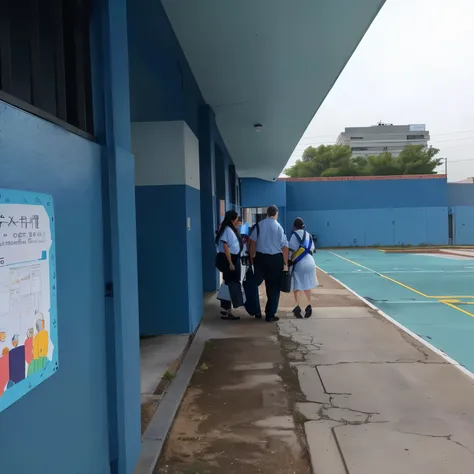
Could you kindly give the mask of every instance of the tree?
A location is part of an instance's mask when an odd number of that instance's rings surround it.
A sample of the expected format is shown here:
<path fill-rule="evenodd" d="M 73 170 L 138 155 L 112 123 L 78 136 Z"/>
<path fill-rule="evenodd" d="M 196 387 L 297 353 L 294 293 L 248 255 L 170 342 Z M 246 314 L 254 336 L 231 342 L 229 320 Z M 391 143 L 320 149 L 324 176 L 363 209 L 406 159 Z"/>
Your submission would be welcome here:
<path fill-rule="evenodd" d="M 310 146 L 304 152 L 302 158 L 284 172 L 290 177 L 327 177 L 350 176 L 376 176 L 422 174 L 436 174 L 436 168 L 443 162 L 443 158 L 436 158 L 439 150 L 432 147 L 427 148 L 422 145 L 409 145 L 404 148 L 398 157 L 394 157 L 391 153 L 387 152 L 377 155 L 358 157 L 352 157 L 352 149 L 346 145 L 322 145 L 317 148 Z"/>

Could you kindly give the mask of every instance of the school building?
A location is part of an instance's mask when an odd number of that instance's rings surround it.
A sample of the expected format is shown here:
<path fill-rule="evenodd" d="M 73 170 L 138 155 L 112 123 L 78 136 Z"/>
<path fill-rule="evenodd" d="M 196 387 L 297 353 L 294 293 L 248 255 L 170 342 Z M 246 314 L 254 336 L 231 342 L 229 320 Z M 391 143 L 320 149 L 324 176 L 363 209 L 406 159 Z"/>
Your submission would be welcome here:
<path fill-rule="evenodd" d="M 59 370 L 0 413 L 0 471 L 22 474 L 132 474 L 141 448 L 139 335 L 194 332 L 201 319 L 204 293 L 216 290 L 214 233 L 222 211 L 243 206 L 242 178 L 256 178 L 270 183 L 276 180 L 299 139 L 385 1 L 381 0 L 334 0 L 327 2 L 308 0 L 219 1 L 215 0 L 28 0 L 4 4 L 0 18 L 0 199 L 2 189 L 49 194 L 54 202 Z"/>

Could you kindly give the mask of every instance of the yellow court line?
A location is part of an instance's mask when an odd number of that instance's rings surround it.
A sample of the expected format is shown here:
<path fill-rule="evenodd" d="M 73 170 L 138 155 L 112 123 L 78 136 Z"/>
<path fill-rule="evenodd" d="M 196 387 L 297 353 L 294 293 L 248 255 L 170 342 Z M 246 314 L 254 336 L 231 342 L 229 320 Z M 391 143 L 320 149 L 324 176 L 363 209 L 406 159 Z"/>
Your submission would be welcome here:
<path fill-rule="evenodd" d="M 441 300 L 439 302 L 450 307 L 463 313 L 474 318 L 474 314 L 467 311 L 456 306 L 455 305 L 445 301 Z"/>
<path fill-rule="evenodd" d="M 367 267 L 360 264 L 345 257 L 343 257 L 335 253 L 331 252 L 328 252 L 336 256 L 353 264 L 376 274 L 383 278 L 393 282 L 405 288 L 422 296 L 426 298 L 430 298 L 428 296 L 421 292 L 392 278 L 385 275 Z"/>
<path fill-rule="evenodd" d="M 422 296 L 426 298 L 430 298 L 430 297 L 423 293 L 409 286 L 402 283 L 383 274 L 376 272 L 377 274 L 383 278 L 393 282 L 405 288 Z"/>
<path fill-rule="evenodd" d="M 333 255 L 348 262 L 371 272 L 381 277 L 399 285 L 419 295 L 429 299 L 447 300 L 456 299 L 473 299 L 474 297 L 473 295 L 465 296 L 450 295 L 434 296 L 430 296 L 423 293 L 409 286 L 394 279 L 372 269 L 356 262 L 333 252 L 328 252 Z M 472 315 L 468 313 L 466 314 Z"/>
<path fill-rule="evenodd" d="M 443 295 L 441 296 L 427 296 L 427 298 L 437 299 L 441 300 L 442 299 L 450 299 L 454 298 L 459 299 L 474 299 L 474 296 L 472 295 L 465 295 L 461 296 L 457 295 Z"/>

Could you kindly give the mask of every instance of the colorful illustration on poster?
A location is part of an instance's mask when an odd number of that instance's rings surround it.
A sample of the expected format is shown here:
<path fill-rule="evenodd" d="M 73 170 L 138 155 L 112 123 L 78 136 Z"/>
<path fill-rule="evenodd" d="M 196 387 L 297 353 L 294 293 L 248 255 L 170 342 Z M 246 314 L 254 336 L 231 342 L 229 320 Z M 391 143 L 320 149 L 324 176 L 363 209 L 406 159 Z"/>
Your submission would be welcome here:
<path fill-rule="evenodd" d="M 53 201 L 51 196 L 28 192 L 0 189 L 0 413 L 54 374 L 58 369 L 56 284 Z"/>

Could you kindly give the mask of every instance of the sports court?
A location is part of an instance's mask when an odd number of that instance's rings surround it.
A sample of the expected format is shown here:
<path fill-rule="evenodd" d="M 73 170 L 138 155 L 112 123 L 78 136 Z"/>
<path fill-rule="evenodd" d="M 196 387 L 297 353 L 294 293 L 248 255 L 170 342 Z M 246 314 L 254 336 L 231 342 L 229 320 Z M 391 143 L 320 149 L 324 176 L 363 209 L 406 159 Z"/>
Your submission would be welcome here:
<path fill-rule="evenodd" d="M 455 360 L 461 365 L 474 373 L 474 258 L 443 253 L 385 253 L 377 249 L 319 250 L 314 257 L 318 267 L 344 284 L 359 295 L 365 298 L 389 316 Z"/>

